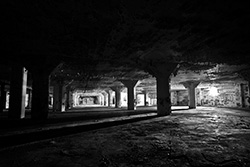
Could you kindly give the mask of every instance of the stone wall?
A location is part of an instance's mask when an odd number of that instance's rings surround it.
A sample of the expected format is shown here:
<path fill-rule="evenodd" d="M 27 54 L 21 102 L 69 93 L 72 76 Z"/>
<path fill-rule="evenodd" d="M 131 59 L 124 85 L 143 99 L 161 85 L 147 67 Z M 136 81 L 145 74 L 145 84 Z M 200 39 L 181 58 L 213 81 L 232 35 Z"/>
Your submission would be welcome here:
<path fill-rule="evenodd" d="M 208 106 L 229 107 L 242 107 L 244 102 L 246 108 L 250 108 L 250 103 L 248 87 L 246 83 L 244 83 L 242 88 L 242 84 L 238 83 L 232 83 L 228 83 L 206 84 L 204 84 L 196 88 L 196 102 L 197 106 Z M 183 106 L 188 105 L 188 91 L 186 90 L 172 90 L 171 93 L 171 102 L 173 106 Z M 211 88 L 217 89 L 217 94 L 212 94 L 211 92 Z"/>
<path fill-rule="evenodd" d="M 226 84 L 221 84 L 213 85 L 206 87 L 202 88 L 198 88 L 196 89 L 197 105 L 206 106 L 212 106 L 231 107 L 241 107 L 242 105 L 242 98 L 241 93 L 245 94 L 245 92 L 241 92 L 241 88 L 240 84 L 228 83 Z M 218 94 L 216 95 L 211 94 L 211 89 L 212 87 L 216 88 Z"/>

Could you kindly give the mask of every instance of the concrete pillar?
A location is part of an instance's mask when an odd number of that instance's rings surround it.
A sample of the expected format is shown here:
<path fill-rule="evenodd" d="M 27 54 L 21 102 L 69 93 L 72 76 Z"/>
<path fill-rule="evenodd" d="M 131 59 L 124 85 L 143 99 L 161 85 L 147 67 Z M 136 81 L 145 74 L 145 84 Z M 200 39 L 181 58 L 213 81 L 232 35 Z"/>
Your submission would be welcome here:
<path fill-rule="evenodd" d="M 98 103 L 96 104 L 103 105 L 103 98 L 101 94 L 100 93 L 97 97 L 98 101 Z"/>
<path fill-rule="evenodd" d="M 73 99 L 73 94 L 72 90 L 70 90 L 69 95 L 69 108 L 70 110 L 73 106 L 73 102 L 74 104 Z"/>
<path fill-rule="evenodd" d="M 127 88 L 127 109 L 130 110 L 135 110 L 136 108 L 135 104 L 136 98 L 135 94 L 136 92 L 135 90 L 137 85 L 139 84 L 138 80 L 121 80 L 121 81 Z"/>
<path fill-rule="evenodd" d="M 147 90 L 143 90 L 144 98 L 144 106 L 149 106 L 148 95 L 148 91 Z"/>
<path fill-rule="evenodd" d="M 115 90 L 115 108 L 120 108 L 121 106 L 121 88 L 120 90 L 119 88 Z"/>
<path fill-rule="evenodd" d="M 161 76 L 163 77 L 158 77 L 156 78 L 157 82 L 157 111 L 158 115 L 162 116 L 165 115 L 169 115 L 171 112 L 171 106 L 170 91 L 170 87 L 169 82 L 170 78 L 169 77 L 171 76 Z"/>
<path fill-rule="evenodd" d="M 26 96 L 27 78 L 27 70 L 23 67 L 19 65 L 16 64 L 12 66 L 11 76 L 10 91 L 10 97 L 9 108 L 8 117 L 11 119 L 21 119 L 25 117 L 25 102 Z"/>
<path fill-rule="evenodd" d="M 104 97 L 104 96 L 101 92 L 100 94 L 101 100 L 101 105 L 104 106 L 104 100 L 105 102 Z"/>
<path fill-rule="evenodd" d="M 106 106 L 107 104 L 107 94 L 106 93 L 102 93 L 103 97 L 103 106 Z"/>
<path fill-rule="evenodd" d="M 61 111 L 62 112 L 66 111 L 67 97 L 66 85 L 65 87 L 63 84 L 62 89 L 62 98 Z"/>
<path fill-rule="evenodd" d="M 5 83 L 1 83 L 1 92 L 0 107 L 0 112 L 4 112 L 3 111 L 6 107 L 6 94 L 5 87 Z"/>
<path fill-rule="evenodd" d="M 246 104 L 245 99 L 246 101 L 245 93 L 246 85 L 244 84 L 240 84 L 241 100 L 241 105 L 244 109 L 246 106 Z"/>
<path fill-rule="evenodd" d="M 200 81 L 187 81 L 181 84 L 185 85 L 183 86 L 188 89 L 189 104 L 189 108 L 192 109 L 196 108 L 196 101 L 195 88 L 199 85 Z"/>
<path fill-rule="evenodd" d="M 103 98 L 103 104 L 104 106 L 108 106 L 108 94 L 106 92 L 102 92 Z"/>
<path fill-rule="evenodd" d="M 106 106 L 106 99 L 104 98 L 106 98 L 105 94 L 101 93 L 100 94 L 101 100 L 101 104 L 102 106 Z"/>
<path fill-rule="evenodd" d="M 28 97 L 28 103 L 27 108 L 31 109 L 32 97 L 32 89 L 27 89 Z"/>
<path fill-rule="evenodd" d="M 250 81 L 248 79 L 247 81 L 248 77 L 247 79 L 244 78 L 247 82 L 248 81 L 247 87 L 248 86 L 247 99 L 248 104 L 250 104 Z M 247 107 L 250 108 L 250 106 Z M 250 78 L 250 77 L 249 76 L 249 78 Z"/>
<path fill-rule="evenodd" d="M 111 97 L 112 98 L 111 94 L 112 96 L 112 90 L 105 90 L 105 92 L 106 92 L 108 97 L 107 98 L 107 106 L 110 107 L 111 105 L 111 99 L 112 101 Z"/>
<path fill-rule="evenodd" d="M 248 105 L 250 102 L 250 71 L 248 70 L 244 71 L 243 71 L 239 73 L 244 79 L 244 80 L 248 82 L 247 87 L 248 85 L 248 93 L 247 91 L 248 95 L 247 96 L 249 97 L 246 97 L 248 102 Z M 247 107 L 247 105 L 246 100 L 245 103 L 245 107 Z M 248 106 L 249 108 L 250 106 Z"/>
<path fill-rule="evenodd" d="M 66 88 L 66 96 L 65 105 L 65 109 L 66 111 L 72 108 L 72 94 L 70 85 L 69 84 Z"/>
<path fill-rule="evenodd" d="M 63 84 L 61 83 L 56 83 L 53 88 L 53 110 L 54 112 L 59 111 L 61 112 L 62 110 L 62 104 L 63 88 Z"/>
<path fill-rule="evenodd" d="M 99 95 L 95 97 L 97 98 L 96 103 L 96 104 L 101 105 L 102 105 L 102 95 L 101 94 L 97 94 Z"/>
<path fill-rule="evenodd" d="M 69 109 L 70 101 L 70 86 L 69 89 L 67 85 L 67 87 L 63 85 L 63 82 L 57 82 L 53 87 L 53 111 L 57 111 L 62 112 L 67 111 L 65 110 Z"/>
<path fill-rule="evenodd" d="M 122 87 L 120 86 L 115 86 L 110 88 L 114 91 L 115 91 L 115 108 L 121 108 L 121 93 Z"/>
<path fill-rule="evenodd" d="M 71 107 L 76 107 L 78 105 L 77 100 L 77 92 L 75 90 L 74 93 L 72 95 L 73 102 L 73 106 Z"/>
<path fill-rule="evenodd" d="M 110 98 L 107 92 L 106 94 L 106 106 L 107 106 L 111 105 L 109 104 Z"/>
<path fill-rule="evenodd" d="M 176 102 L 177 104 L 175 105 L 179 106 L 179 91 L 177 89 L 176 94 Z"/>
<path fill-rule="evenodd" d="M 176 71 L 176 67 L 179 65 L 176 63 L 171 63 L 161 61 L 157 62 L 152 62 L 147 65 L 146 70 L 154 76 L 156 77 L 157 85 L 157 114 L 160 116 L 170 115 L 171 114 L 171 110 L 170 87 L 170 77 L 172 73 Z"/>
<path fill-rule="evenodd" d="M 49 73 L 48 73 L 46 68 L 41 67 L 37 67 L 39 68 L 33 69 L 32 74 L 33 83 L 32 84 L 32 101 L 31 114 L 31 118 L 35 120 L 42 120 L 47 119 L 48 115 L 49 94 Z"/>
<path fill-rule="evenodd" d="M 250 104 L 250 81 L 248 81 L 248 100 Z"/>

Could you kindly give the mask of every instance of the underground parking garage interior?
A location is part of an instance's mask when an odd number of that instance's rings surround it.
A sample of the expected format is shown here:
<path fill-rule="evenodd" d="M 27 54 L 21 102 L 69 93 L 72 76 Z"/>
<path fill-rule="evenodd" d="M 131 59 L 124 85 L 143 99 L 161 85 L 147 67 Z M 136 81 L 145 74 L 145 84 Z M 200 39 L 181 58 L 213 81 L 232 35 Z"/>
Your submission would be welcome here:
<path fill-rule="evenodd" d="M 157 166 L 198 167 L 227 167 L 231 166 L 242 167 L 250 166 L 250 65 L 250 22 L 250 11 L 245 1 L 171 0 L 136 0 L 132 1 L 112 0 L 103 1 L 93 0 L 32 1 L 28 2 L 10 0 L 2 3 L 2 54 L 0 64 L 0 139 L 0 166 L 65 166 L 108 167 L 153 167 Z"/>

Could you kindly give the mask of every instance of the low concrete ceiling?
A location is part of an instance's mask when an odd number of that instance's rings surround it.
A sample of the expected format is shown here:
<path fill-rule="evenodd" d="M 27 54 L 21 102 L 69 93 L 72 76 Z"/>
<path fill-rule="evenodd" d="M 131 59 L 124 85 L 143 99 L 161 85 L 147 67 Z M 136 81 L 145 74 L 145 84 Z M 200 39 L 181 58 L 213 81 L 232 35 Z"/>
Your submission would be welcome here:
<path fill-rule="evenodd" d="M 182 83 L 188 81 L 200 81 L 201 85 L 212 84 L 225 83 L 229 82 L 240 83 L 245 83 L 246 85 L 246 80 L 240 75 L 241 71 L 249 70 L 249 67 L 245 65 L 234 65 L 218 64 L 213 67 L 206 70 L 197 69 L 197 70 L 180 70 L 170 76 L 170 83 L 172 89 L 183 89 Z M 119 80 L 119 75 L 114 73 L 109 76 L 105 75 L 106 76 L 101 76 L 94 78 L 86 78 L 73 80 L 70 75 L 74 75 L 76 71 L 62 71 L 61 72 L 55 71 L 50 75 L 59 75 L 59 74 L 63 75 L 64 82 L 66 86 L 70 85 L 72 90 L 78 89 L 85 91 L 93 90 L 98 91 L 111 89 L 109 88 L 117 86 L 121 87 L 125 87 L 121 80 L 125 78 L 122 76 Z M 151 92 L 156 92 L 156 78 L 144 72 L 143 73 L 143 77 L 133 78 L 131 74 L 127 79 L 138 80 L 139 82 L 137 89 L 138 92 L 142 92 L 144 90 Z M 72 74 L 66 72 L 74 72 Z"/>
<path fill-rule="evenodd" d="M 232 80 L 245 78 L 249 76 L 250 34 L 250 24 L 247 24 L 250 19 L 250 13 L 247 3 L 242 2 L 222 0 L 213 2 L 208 0 L 167 0 L 163 1 L 147 0 L 120 1 L 114 0 L 103 1 L 95 0 L 78 1 L 74 0 L 51 1 L 47 0 L 41 1 L 33 1 L 28 3 L 10 0 L 3 3 L 5 10 L 3 10 L 3 26 L 4 32 L 1 39 L 5 41 L 3 51 L 6 55 L 2 60 L 8 63 L 17 62 L 31 69 L 35 66 L 43 66 L 42 61 L 49 66 L 58 66 L 50 74 L 52 81 L 70 83 L 75 87 L 91 89 L 108 87 L 121 84 L 119 79 L 138 79 L 144 81 L 140 84 L 149 87 L 155 85 L 154 76 L 144 67 L 150 64 L 155 64 L 159 62 L 172 63 L 178 63 L 179 67 L 171 80 L 171 84 L 176 84 L 188 80 L 200 80 L 204 82 L 220 80 Z"/>

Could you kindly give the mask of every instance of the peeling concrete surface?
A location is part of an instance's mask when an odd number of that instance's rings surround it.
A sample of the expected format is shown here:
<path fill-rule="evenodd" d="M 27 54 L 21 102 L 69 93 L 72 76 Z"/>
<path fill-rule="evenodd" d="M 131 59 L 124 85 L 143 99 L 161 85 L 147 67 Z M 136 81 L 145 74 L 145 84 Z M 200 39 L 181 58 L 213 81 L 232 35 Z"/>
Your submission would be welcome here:
<path fill-rule="evenodd" d="M 163 167 L 168 166 L 187 167 L 200 166 L 225 167 L 229 166 L 240 167 L 246 167 L 250 166 L 250 112 L 241 110 L 223 108 L 203 107 L 199 107 L 196 109 L 174 111 L 171 115 L 119 126 L 101 129 L 48 140 L 24 145 L 18 147 L 14 147 L 0 151 L 0 167 L 11 166 L 62 166 L 111 167 L 153 167 L 158 166 Z"/>

